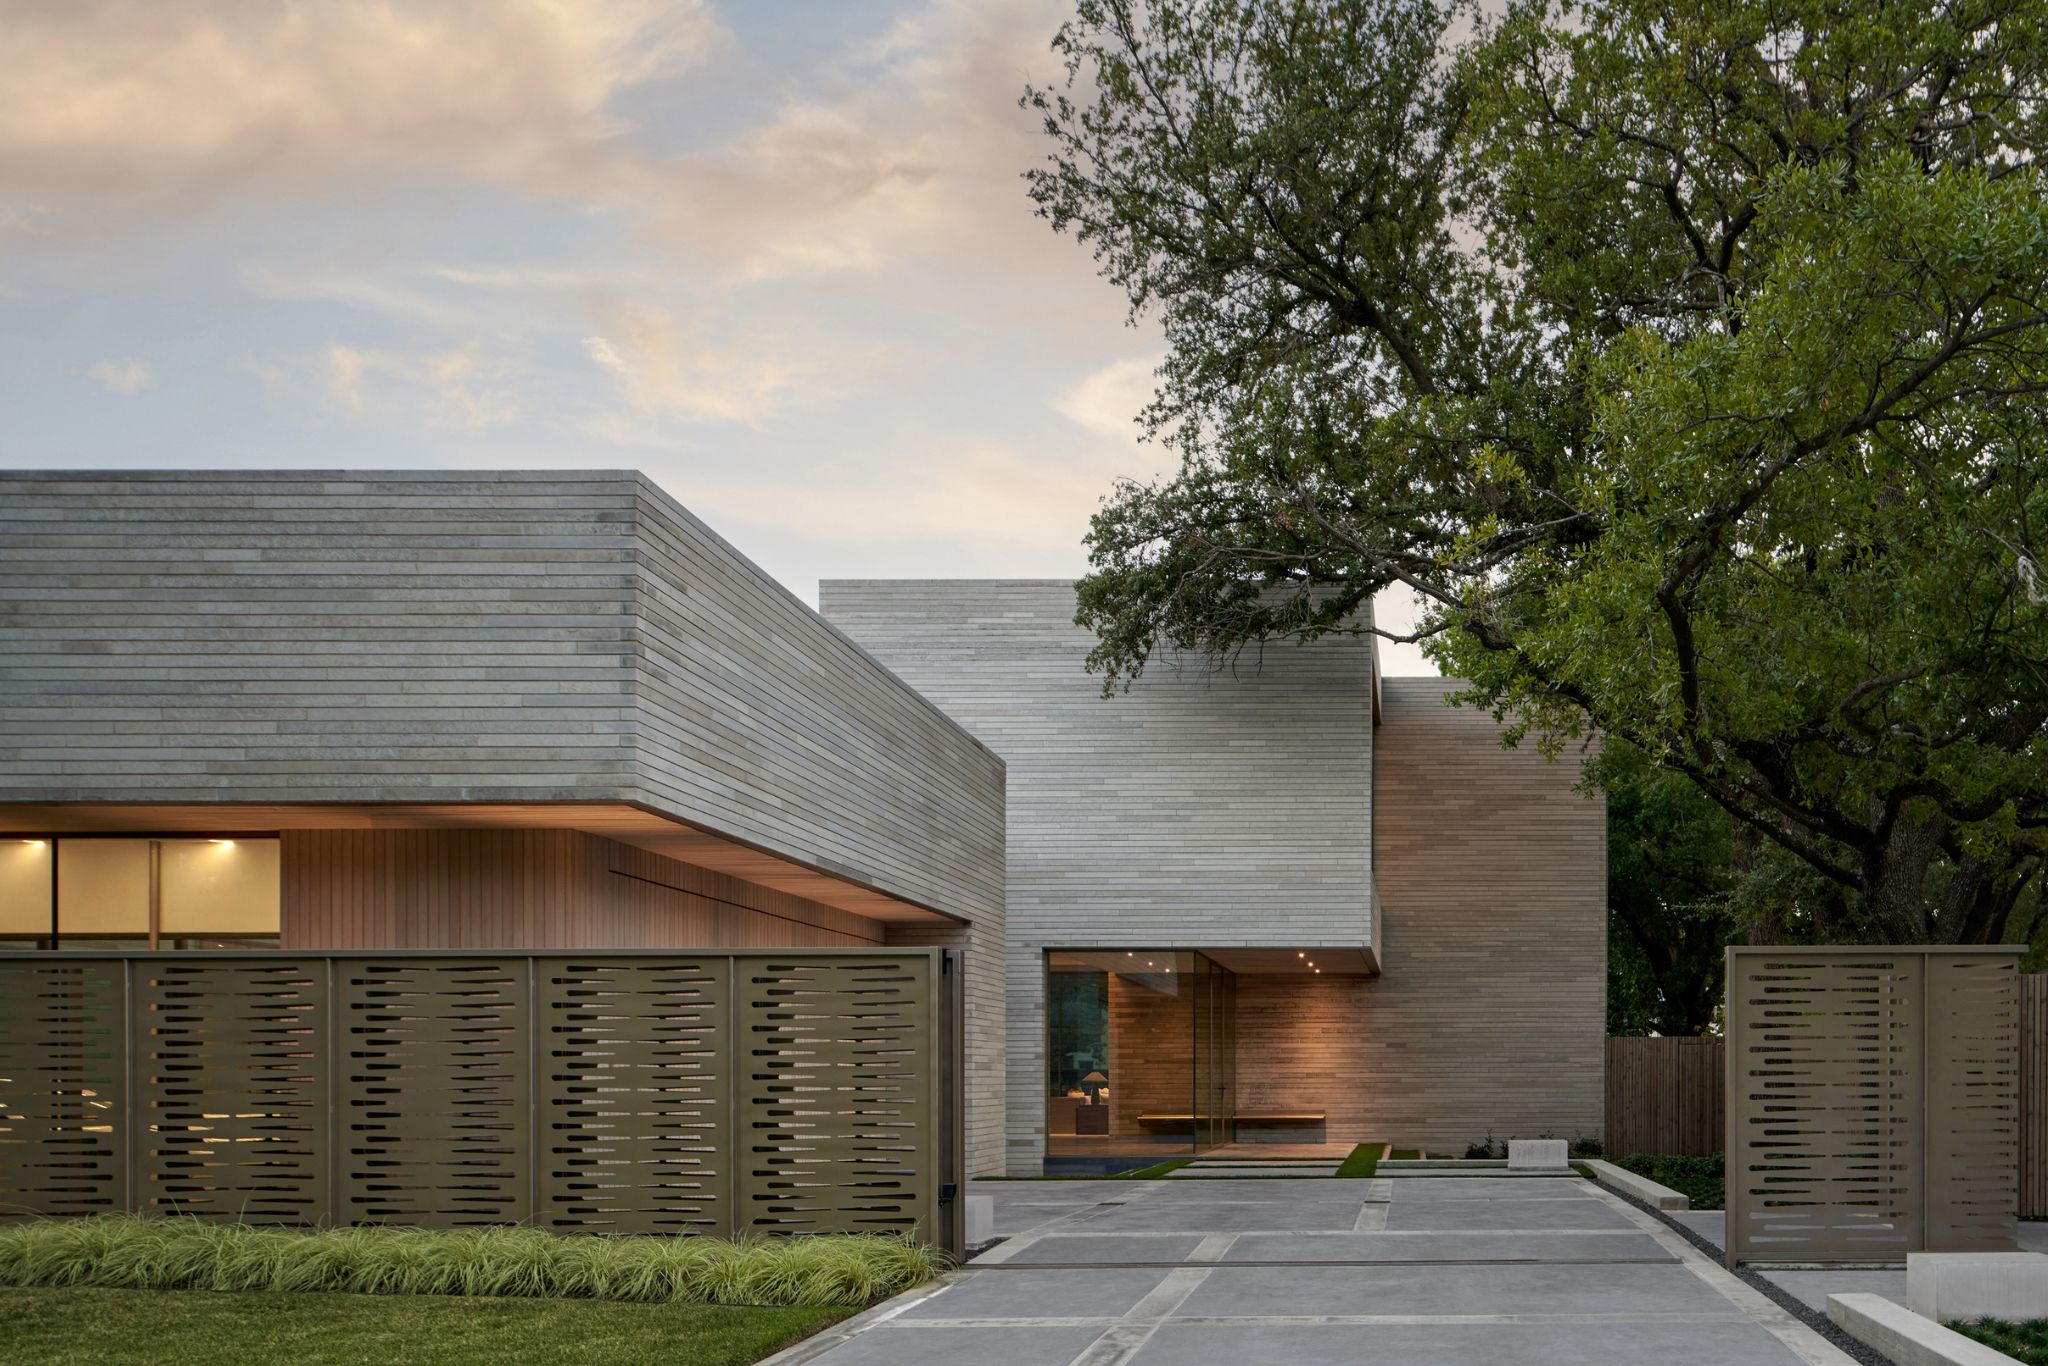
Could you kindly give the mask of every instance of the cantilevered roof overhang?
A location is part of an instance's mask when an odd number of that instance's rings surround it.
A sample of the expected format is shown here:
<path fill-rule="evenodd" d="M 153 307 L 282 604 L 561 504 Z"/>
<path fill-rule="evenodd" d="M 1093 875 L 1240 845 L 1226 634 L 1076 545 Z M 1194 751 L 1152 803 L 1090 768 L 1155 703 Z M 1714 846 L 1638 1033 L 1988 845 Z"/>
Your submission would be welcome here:
<path fill-rule="evenodd" d="M 844 910 L 883 923 L 967 923 L 960 917 L 655 812 L 624 802 L 484 803 L 123 803 L 0 803 L 0 834 L 23 836 L 95 834 L 195 834 L 252 836 L 301 829 L 384 829 L 485 830 L 572 829 L 624 843 L 666 857 Z"/>

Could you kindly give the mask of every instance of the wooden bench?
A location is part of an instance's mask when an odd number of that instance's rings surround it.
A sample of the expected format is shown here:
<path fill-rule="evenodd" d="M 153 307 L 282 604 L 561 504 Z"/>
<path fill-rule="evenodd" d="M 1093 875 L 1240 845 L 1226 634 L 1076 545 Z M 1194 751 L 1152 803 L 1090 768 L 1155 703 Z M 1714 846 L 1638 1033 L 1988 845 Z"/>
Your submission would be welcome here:
<path fill-rule="evenodd" d="M 1280 1125 L 1293 1126 L 1325 1123 L 1326 1115 L 1322 1112 L 1240 1112 L 1233 1113 L 1234 1124 L 1257 1126 Z M 1193 1126 L 1197 1117 L 1191 1114 L 1139 1114 L 1136 1119 L 1141 1127 Z"/>

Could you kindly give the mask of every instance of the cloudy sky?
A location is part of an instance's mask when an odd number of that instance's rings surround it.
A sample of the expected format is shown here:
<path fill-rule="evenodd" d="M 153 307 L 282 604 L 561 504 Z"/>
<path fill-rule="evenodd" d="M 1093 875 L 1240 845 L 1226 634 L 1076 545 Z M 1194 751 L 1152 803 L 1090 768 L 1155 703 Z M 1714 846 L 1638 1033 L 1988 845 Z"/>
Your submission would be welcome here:
<path fill-rule="evenodd" d="M 1160 347 L 1078 248 L 1033 217 L 1019 176 L 1044 150 L 1017 94 L 1057 74 L 1046 47 L 1071 0 L 26 0 L 0 8 L 9 75 L 0 85 L 0 459 L 10 466 L 635 467 L 648 473 L 801 595 L 824 576 L 1076 576 L 1087 518 L 1115 477 L 1163 473 L 1171 456 L 1134 438 Z M 1413 650 L 1383 647 L 1389 673 L 1429 672 Z"/>

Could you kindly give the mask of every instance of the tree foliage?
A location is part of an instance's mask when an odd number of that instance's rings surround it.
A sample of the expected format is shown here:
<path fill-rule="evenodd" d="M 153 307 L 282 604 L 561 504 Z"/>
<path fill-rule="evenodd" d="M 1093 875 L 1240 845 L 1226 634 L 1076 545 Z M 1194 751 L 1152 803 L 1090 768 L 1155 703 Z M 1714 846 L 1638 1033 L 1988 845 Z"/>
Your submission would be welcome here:
<path fill-rule="evenodd" d="M 1695 1035 L 1708 1032 L 1720 1001 L 1725 946 L 1744 937 L 1735 907 L 1738 873 L 1733 822 L 1726 812 L 1682 776 L 1657 766 L 1632 745 L 1612 741 L 1589 766 L 1588 775 L 1608 796 L 1608 1034 Z"/>
<path fill-rule="evenodd" d="M 1094 521 L 1080 608 L 1108 687 L 1129 682 L 1159 644 L 1225 659 L 1255 642 L 1369 629 L 1372 594 L 1403 585 L 1426 603 L 1425 648 L 1483 704 L 1550 749 L 1591 730 L 1623 739 L 1677 773 L 1832 891 L 1810 901 L 1813 938 L 1997 941 L 2048 850 L 2048 275 L 2048 202 L 2036 156 L 2048 124 L 2048 4 L 2034 0 L 1730 0 L 1716 5 L 1518 0 L 1497 20 L 1424 0 L 1085 0 L 1055 40 L 1066 82 L 1026 93 L 1052 144 L 1030 192 L 1055 228 L 1075 234 L 1170 343 L 1149 425 L 1185 457 L 1176 478 L 1117 488 Z"/>

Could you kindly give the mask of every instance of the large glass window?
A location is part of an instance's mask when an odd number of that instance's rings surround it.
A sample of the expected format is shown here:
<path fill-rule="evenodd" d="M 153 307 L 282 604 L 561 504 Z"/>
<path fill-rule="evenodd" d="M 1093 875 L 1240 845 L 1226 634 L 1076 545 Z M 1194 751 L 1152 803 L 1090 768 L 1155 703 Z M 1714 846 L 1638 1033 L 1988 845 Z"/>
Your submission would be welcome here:
<path fill-rule="evenodd" d="M 9 948 L 221 948 L 275 945 L 280 931 L 280 843 L 274 838 L 63 837 L 10 840 L 0 852 L 0 945 Z"/>
<path fill-rule="evenodd" d="M 1234 1089 L 1234 1011 L 1230 990 L 1232 975 L 1201 954 L 1184 951 L 1134 950 L 1055 950 L 1047 956 L 1047 1167 L 1107 1170 L 1136 1166 L 1230 1142 Z"/>

